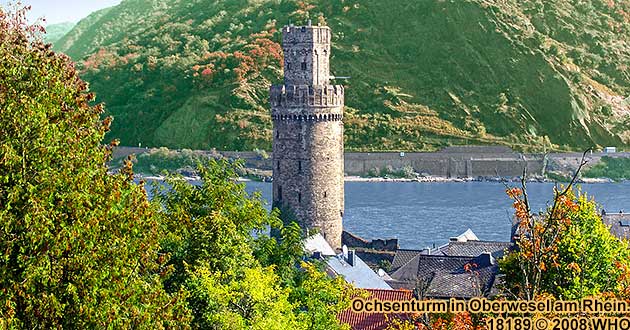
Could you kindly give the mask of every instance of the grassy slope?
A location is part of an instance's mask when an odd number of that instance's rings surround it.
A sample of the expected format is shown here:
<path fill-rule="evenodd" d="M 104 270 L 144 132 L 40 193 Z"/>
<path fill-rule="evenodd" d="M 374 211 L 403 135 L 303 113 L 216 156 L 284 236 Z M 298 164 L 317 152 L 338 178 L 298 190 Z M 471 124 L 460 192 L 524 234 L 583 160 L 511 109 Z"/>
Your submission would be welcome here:
<path fill-rule="evenodd" d="M 81 61 L 85 77 L 115 118 L 112 136 L 121 138 L 123 144 L 164 145 L 171 147 L 238 149 L 269 148 L 271 136 L 267 105 L 267 85 L 281 80 L 280 59 L 266 54 L 277 52 L 280 28 L 290 20 L 298 25 L 310 17 L 316 22 L 323 16 L 335 35 L 332 63 L 333 74 L 353 77 L 347 83 L 346 146 L 353 150 L 432 149 L 449 144 L 474 143 L 506 143 L 521 149 L 542 148 L 542 144 L 579 148 L 592 145 L 627 145 L 630 107 L 623 97 L 630 95 L 629 6 L 599 1 L 499 1 L 467 0 L 402 1 L 356 0 L 311 1 L 177 0 L 125 0 L 120 5 L 91 15 L 58 43 L 56 48 Z"/>

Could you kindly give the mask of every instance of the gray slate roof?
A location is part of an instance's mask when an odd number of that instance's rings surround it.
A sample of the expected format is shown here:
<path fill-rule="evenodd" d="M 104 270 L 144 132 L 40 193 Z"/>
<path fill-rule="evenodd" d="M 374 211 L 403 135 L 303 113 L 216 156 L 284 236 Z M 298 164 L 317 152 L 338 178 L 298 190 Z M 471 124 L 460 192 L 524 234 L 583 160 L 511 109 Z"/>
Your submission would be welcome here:
<path fill-rule="evenodd" d="M 495 258 L 500 258 L 504 255 L 505 251 L 513 247 L 513 243 L 509 242 L 478 241 L 459 242 L 453 241 L 441 247 L 431 254 L 451 256 L 462 256 L 473 257 L 481 255 L 483 253 L 490 253 Z"/>
<path fill-rule="evenodd" d="M 614 235 L 620 239 L 630 239 L 630 214 L 626 213 L 610 213 L 608 214 L 602 214 L 602 219 L 605 225 L 610 226 L 610 232 Z"/>
<path fill-rule="evenodd" d="M 360 258 L 356 254 L 353 250 L 351 254 L 346 254 L 342 253 L 337 255 L 321 234 L 317 234 L 305 240 L 304 245 L 305 250 L 310 256 L 315 256 L 315 251 L 320 255 L 316 258 L 323 258 L 326 263 L 326 272 L 331 276 L 343 276 L 346 282 L 353 284 L 355 287 L 365 289 L 380 289 L 391 290 L 391 287 Z M 344 250 L 348 250 L 344 245 Z M 352 264 L 349 262 L 353 260 Z"/>
<path fill-rule="evenodd" d="M 419 287 L 421 296 L 428 298 L 470 298 L 482 295 L 489 295 L 492 290 L 498 270 L 496 262 L 489 254 L 473 257 L 426 255 L 419 254 L 390 275 L 395 280 L 387 282 L 395 289 L 406 289 L 413 290 Z M 466 271 L 466 265 L 470 265 L 472 270 Z"/>
<path fill-rule="evenodd" d="M 335 256 L 336 253 L 327 242 L 323 236 L 319 233 L 318 233 L 306 239 L 304 243 L 304 248 L 307 253 L 311 255 L 315 252 L 320 252 L 322 256 Z"/>
<path fill-rule="evenodd" d="M 428 250 L 416 250 L 402 249 L 397 250 L 391 265 L 391 272 L 395 271 L 406 264 L 415 257 L 420 254 L 428 254 Z"/>
<path fill-rule="evenodd" d="M 329 274 L 334 276 L 341 275 L 349 283 L 354 284 L 355 287 L 365 289 L 384 289 L 391 290 L 391 287 L 366 264 L 359 257 L 355 255 L 355 260 L 354 265 L 350 265 L 341 253 L 341 255 L 330 257 L 326 260 Z"/>

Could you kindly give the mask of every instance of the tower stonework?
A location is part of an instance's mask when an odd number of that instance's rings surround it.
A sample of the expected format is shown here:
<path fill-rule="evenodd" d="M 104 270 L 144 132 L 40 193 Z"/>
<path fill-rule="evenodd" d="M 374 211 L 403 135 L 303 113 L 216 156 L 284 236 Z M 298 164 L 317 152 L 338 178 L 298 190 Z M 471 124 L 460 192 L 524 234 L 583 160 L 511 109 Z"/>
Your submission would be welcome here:
<path fill-rule="evenodd" d="M 273 85 L 270 90 L 270 98 L 273 126 L 273 206 L 281 209 L 285 221 L 295 219 L 303 228 L 310 229 L 317 228 L 333 248 L 341 248 L 342 219 L 344 210 L 343 127 L 344 87 L 340 85 L 330 85 L 329 61 L 331 32 L 327 26 L 285 26 L 283 30 L 282 44 L 284 55 L 284 85 Z"/>

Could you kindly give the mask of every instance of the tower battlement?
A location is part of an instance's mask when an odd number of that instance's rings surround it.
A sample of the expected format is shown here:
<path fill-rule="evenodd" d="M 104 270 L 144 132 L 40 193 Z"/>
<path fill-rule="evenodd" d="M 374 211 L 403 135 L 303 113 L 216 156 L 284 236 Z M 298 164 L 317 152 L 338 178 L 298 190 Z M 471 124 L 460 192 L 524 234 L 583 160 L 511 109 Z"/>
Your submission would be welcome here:
<path fill-rule="evenodd" d="M 321 85 L 317 86 L 299 85 L 273 85 L 270 90 L 270 102 L 272 109 L 279 108 L 302 108 L 310 106 L 313 107 L 338 107 L 344 105 L 344 87 L 340 85 Z"/>

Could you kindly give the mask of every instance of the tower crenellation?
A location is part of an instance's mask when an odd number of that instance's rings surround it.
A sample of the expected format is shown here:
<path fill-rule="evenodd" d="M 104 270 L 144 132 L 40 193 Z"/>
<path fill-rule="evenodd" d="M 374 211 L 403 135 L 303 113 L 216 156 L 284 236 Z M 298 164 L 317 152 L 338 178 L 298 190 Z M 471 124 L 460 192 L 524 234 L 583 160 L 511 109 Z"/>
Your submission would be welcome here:
<path fill-rule="evenodd" d="M 297 220 L 302 227 L 308 229 L 317 228 L 333 248 L 341 247 L 342 220 L 344 208 L 343 145 L 343 124 L 344 88 L 340 85 L 330 85 L 329 63 L 331 34 L 330 29 L 324 26 L 288 26 L 283 28 L 282 46 L 284 53 L 284 84 L 271 86 L 270 93 L 271 115 L 273 123 L 273 206 L 282 209 L 283 220 Z"/>
<path fill-rule="evenodd" d="M 326 108 L 330 106 L 343 106 L 344 100 L 344 90 L 343 86 L 337 85 L 325 85 L 315 86 L 301 85 L 297 86 L 277 85 L 271 87 L 270 94 L 270 100 L 272 107 L 283 107 L 283 111 L 287 108 L 298 108 L 301 110 L 306 110 L 305 106 L 317 107 L 322 106 Z"/>

